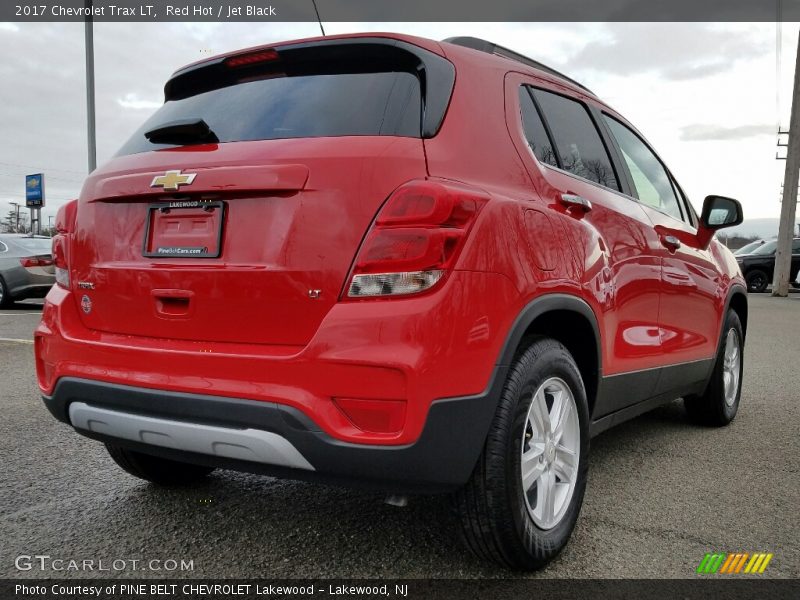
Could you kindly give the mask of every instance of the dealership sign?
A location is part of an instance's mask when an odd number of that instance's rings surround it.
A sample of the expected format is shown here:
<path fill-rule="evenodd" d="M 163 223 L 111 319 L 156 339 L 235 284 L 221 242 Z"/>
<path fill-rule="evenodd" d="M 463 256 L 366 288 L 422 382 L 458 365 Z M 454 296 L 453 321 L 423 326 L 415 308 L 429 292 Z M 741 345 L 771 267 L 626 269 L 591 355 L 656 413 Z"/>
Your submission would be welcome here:
<path fill-rule="evenodd" d="M 26 207 L 33 208 L 42 208 L 45 204 L 44 181 L 44 175 L 40 173 L 38 174 L 26 175 L 25 189 Z"/>

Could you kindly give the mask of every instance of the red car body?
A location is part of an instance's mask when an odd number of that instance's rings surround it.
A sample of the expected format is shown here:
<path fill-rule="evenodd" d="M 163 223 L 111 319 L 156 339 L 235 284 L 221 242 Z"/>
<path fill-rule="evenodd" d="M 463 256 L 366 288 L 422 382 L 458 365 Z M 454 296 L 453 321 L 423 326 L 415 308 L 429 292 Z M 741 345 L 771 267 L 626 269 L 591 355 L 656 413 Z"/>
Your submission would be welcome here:
<path fill-rule="evenodd" d="M 667 400 L 704 389 L 719 347 L 723 315 L 730 306 L 747 319 L 746 291 L 735 260 L 723 246 L 704 237 L 693 212 L 683 222 L 639 202 L 624 190 L 614 191 L 537 161 L 525 141 L 517 90 L 524 84 L 565 95 L 626 124 L 625 119 L 585 89 L 548 72 L 459 45 L 391 34 L 368 34 L 289 42 L 230 56 L 302 46 L 321 48 L 361 43 L 398 45 L 438 57 L 452 67 L 453 79 L 438 126 L 419 137 L 354 135 L 194 144 L 117 156 L 87 178 L 78 201 L 60 210 L 55 254 L 69 278 L 49 293 L 35 338 L 38 383 L 49 409 L 60 419 L 70 423 L 69 404 L 76 402 L 167 418 L 273 431 L 291 442 L 312 469 L 164 448 L 143 438 L 128 442 L 133 448 L 202 463 L 302 477 L 311 474 L 378 484 L 395 489 L 453 489 L 466 482 L 482 448 L 504 378 L 521 340 L 536 332 L 558 338 L 573 354 L 586 384 L 593 435 Z M 371 239 L 414 234 L 433 245 L 443 235 L 447 255 L 437 263 L 439 281 L 420 293 L 381 297 L 349 297 L 354 274 L 375 272 L 367 248 Z M 190 201 L 199 197 L 223 203 L 219 256 L 208 258 L 146 256 L 152 203 Z M 431 195 L 468 211 L 448 226 L 421 211 L 415 220 L 382 212 L 405 189 L 411 196 L 397 211 Z M 150 185 L 171 169 L 197 178 L 175 193 Z M 214 250 L 216 220 L 198 216 L 199 236 Z M 408 253 L 396 270 L 415 271 L 428 259 Z M 590 200 L 590 212 L 563 204 L 563 193 Z M 110 435 L 99 427 L 80 432 L 107 441 Z M 665 238 L 680 240 L 679 247 L 665 247 Z"/>

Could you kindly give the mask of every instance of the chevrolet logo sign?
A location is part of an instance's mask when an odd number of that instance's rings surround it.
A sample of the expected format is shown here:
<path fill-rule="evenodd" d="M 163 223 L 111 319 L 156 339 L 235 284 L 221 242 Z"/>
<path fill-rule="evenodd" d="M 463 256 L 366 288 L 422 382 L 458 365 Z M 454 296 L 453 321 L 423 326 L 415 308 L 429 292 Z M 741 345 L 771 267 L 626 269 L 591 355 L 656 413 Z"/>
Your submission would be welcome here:
<path fill-rule="evenodd" d="M 181 170 L 169 170 L 171 171 L 166 171 L 164 175 L 156 176 L 151 183 L 151 187 L 161 187 L 166 191 L 177 191 L 181 185 L 190 185 L 194 180 L 196 176 L 196 173 L 186 174 L 181 174 Z"/>

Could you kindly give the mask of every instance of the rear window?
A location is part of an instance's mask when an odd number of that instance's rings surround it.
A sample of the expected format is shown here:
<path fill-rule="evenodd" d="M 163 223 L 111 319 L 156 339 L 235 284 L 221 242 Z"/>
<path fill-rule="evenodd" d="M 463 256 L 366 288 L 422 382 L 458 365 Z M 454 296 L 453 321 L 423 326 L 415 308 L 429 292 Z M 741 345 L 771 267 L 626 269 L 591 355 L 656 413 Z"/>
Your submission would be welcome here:
<path fill-rule="evenodd" d="M 203 119 L 221 142 L 333 136 L 390 136 L 421 137 L 422 100 L 419 79 L 410 72 L 375 72 L 312 74 L 286 77 L 281 76 L 245 81 L 182 98 L 165 102 L 120 149 L 118 156 L 175 146 L 171 144 L 154 144 L 146 139 L 144 133 L 172 121 L 184 119 Z"/>
<path fill-rule="evenodd" d="M 777 241 L 773 240 L 774 241 L 767 242 L 755 250 L 754 249 L 753 254 L 762 255 L 770 255 L 775 254 L 777 246 Z"/>

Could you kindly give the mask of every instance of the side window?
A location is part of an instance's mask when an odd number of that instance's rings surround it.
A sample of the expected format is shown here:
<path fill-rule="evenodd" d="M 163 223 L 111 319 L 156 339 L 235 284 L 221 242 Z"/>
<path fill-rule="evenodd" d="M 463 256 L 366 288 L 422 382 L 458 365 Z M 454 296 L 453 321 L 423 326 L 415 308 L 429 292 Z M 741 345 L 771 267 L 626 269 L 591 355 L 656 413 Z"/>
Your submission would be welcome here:
<path fill-rule="evenodd" d="M 667 171 L 659 160 L 640 138 L 627 127 L 611 117 L 604 115 L 605 120 L 620 147 L 621 151 L 630 171 L 639 200 L 644 204 L 666 213 L 679 220 L 683 219 L 678 199 Z"/>
<path fill-rule="evenodd" d="M 608 154 L 599 133 L 586 108 L 581 103 L 559 95 L 539 89 L 534 89 L 533 93 L 553 136 L 560 168 L 576 175 L 612 189 L 619 191 L 619 185 Z"/>
<path fill-rule="evenodd" d="M 795 239 L 794 241 L 793 239 L 792 249 L 792 253 L 795 254 L 800 253 L 800 239 Z"/>
<path fill-rule="evenodd" d="M 529 88 L 522 86 L 519 89 L 519 93 L 521 116 L 526 139 L 533 153 L 540 162 L 558 167 L 558 165 L 552 143 L 547 133 L 541 118 L 530 94 Z"/>

